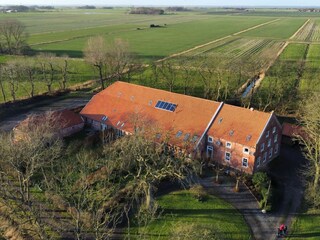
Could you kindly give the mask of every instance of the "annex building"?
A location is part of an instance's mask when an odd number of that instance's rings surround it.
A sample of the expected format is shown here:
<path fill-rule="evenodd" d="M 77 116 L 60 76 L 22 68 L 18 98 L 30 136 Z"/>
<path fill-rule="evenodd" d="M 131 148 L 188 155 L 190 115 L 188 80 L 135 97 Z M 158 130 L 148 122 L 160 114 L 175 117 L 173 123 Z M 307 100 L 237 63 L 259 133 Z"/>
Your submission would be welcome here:
<path fill-rule="evenodd" d="M 214 161 L 238 170 L 251 174 L 260 168 L 265 167 L 267 163 L 279 155 L 281 135 L 281 126 L 273 112 L 267 113 L 235 106 L 223 103 L 170 92 L 118 81 L 94 96 L 80 113 L 85 120 L 86 124 L 98 130 L 105 131 L 113 131 L 117 137 L 127 134 L 134 134 L 137 128 L 143 128 L 154 137 L 155 141 L 166 141 L 171 145 L 188 152 L 194 157 L 200 157 L 209 161 Z"/>

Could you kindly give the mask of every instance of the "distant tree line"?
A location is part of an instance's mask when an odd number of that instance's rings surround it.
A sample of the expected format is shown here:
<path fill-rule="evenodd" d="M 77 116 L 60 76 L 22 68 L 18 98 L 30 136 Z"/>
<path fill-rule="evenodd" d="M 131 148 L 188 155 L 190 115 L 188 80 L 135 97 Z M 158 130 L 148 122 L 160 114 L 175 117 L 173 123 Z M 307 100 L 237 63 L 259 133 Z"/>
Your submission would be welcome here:
<path fill-rule="evenodd" d="M 163 9 L 155 8 L 139 7 L 141 8 L 134 8 L 130 10 L 129 14 L 141 14 L 158 15 L 162 15 L 166 12 Z"/>
<path fill-rule="evenodd" d="M 86 6 L 81 6 L 77 8 L 79 9 L 96 9 L 96 7 L 92 5 L 84 5 Z"/>
<path fill-rule="evenodd" d="M 165 9 L 170 12 L 182 12 L 187 11 L 191 11 L 193 10 L 183 7 L 169 7 Z"/>

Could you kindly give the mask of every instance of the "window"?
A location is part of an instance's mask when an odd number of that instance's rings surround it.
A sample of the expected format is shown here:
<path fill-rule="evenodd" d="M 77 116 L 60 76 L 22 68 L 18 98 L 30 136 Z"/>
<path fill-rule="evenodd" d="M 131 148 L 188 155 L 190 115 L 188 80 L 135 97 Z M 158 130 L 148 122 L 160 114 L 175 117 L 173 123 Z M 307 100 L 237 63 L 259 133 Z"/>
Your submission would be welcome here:
<path fill-rule="evenodd" d="M 211 143 L 213 143 L 213 137 L 209 136 L 208 138 L 208 142 Z"/>
<path fill-rule="evenodd" d="M 233 145 L 229 142 L 226 143 L 226 148 L 231 148 L 232 146 Z"/>
<path fill-rule="evenodd" d="M 194 135 L 192 139 L 193 144 L 194 143 L 198 140 L 198 136 L 196 135 Z"/>
<path fill-rule="evenodd" d="M 103 116 L 102 119 L 102 121 L 105 121 L 109 118 L 107 116 Z"/>
<path fill-rule="evenodd" d="M 266 134 L 266 138 L 270 137 L 269 136 L 269 131 L 267 131 Z"/>
<path fill-rule="evenodd" d="M 242 158 L 242 166 L 244 167 L 248 167 L 248 158 Z"/>
<path fill-rule="evenodd" d="M 267 152 L 265 152 L 263 156 L 263 162 L 265 162 L 267 158 Z"/>
<path fill-rule="evenodd" d="M 273 149 L 272 147 L 269 151 L 269 159 L 272 158 L 273 153 Z"/>
<path fill-rule="evenodd" d="M 273 127 L 272 133 L 275 134 L 276 132 L 276 127 Z"/>
<path fill-rule="evenodd" d="M 248 154 L 249 154 L 249 148 L 245 147 L 244 149 L 243 147 L 243 153 Z"/>
<path fill-rule="evenodd" d="M 278 152 L 278 144 L 275 145 L 274 153 L 277 154 Z"/>
<path fill-rule="evenodd" d="M 187 132 L 184 137 L 184 141 L 188 141 L 188 140 L 190 136 L 189 132 L 188 134 Z"/>
<path fill-rule="evenodd" d="M 258 157 L 256 161 L 257 161 L 257 167 L 261 166 L 260 165 L 261 157 Z"/>
<path fill-rule="evenodd" d="M 272 146 L 271 145 L 271 139 L 269 139 L 268 142 L 268 147 Z"/>
<path fill-rule="evenodd" d="M 260 149 L 262 153 L 264 150 L 265 144 L 263 142 L 261 145 L 261 149 Z"/>
<path fill-rule="evenodd" d="M 210 158 L 212 157 L 213 153 L 213 147 L 211 146 L 207 146 L 207 157 Z"/>
<path fill-rule="evenodd" d="M 278 135 L 275 135 L 274 138 L 274 143 L 277 143 L 278 139 Z"/>
<path fill-rule="evenodd" d="M 182 133 L 182 131 L 178 131 L 176 135 L 177 138 L 181 137 Z"/>
<path fill-rule="evenodd" d="M 231 153 L 229 152 L 225 152 L 225 159 L 226 161 L 230 161 L 231 159 Z"/>

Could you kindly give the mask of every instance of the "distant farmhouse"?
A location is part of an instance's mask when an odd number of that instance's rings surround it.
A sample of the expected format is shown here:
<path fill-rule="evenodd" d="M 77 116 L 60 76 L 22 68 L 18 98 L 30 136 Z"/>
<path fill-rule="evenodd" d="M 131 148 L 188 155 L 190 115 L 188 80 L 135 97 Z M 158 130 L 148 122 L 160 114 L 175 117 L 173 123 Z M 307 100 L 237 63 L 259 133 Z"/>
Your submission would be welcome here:
<path fill-rule="evenodd" d="M 118 81 L 94 96 L 80 113 L 84 118 L 86 123 L 97 130 L 114 133 L 118 137 L 128 134 L 134 134 L 137 128 L 145 128 L 146 135 L 151 133 L 156 141 L 166 141 L 169 145 L 186 152 L 195 158 L 206 159 L 210 162 L 218 162 L 231 168 L 251 174 L 260 169 L 265 167 L 267 163 L 280 154 L 281 126 L 273 112 L 267 113 L 226 104 L 165 91 L 127 83 Z"/>

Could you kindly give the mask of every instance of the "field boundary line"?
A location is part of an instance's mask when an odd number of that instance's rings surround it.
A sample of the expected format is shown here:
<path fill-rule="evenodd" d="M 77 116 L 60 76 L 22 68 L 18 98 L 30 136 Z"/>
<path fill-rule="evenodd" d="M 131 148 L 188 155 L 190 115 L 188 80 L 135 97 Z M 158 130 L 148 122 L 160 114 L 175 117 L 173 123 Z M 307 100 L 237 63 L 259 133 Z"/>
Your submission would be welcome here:
<path fill-rule="evenodd" d="M 289 38 L 290 40 L 294 38 L 305 26 L 309 23 L 311 19 L 307 19 L 303 25 Z"/>
<path fill-rule="evenodd" d="M 181 52 L 172 54 L 164 58 L 160 59 L 154 62 L 158 63 L 166 60 L 172 58 L 179 56 L 197 49 L 202 48 L 211 44 L 224 40 L 233 36 L 236 36 L 245 32 L 255 29 L 280 20 L 280 18 L 270 21 L 260 24 L 254 26 L 240 31 L 226 36 L 209 42 L 196 46 L 190 49 L 185 50 Z"/>

